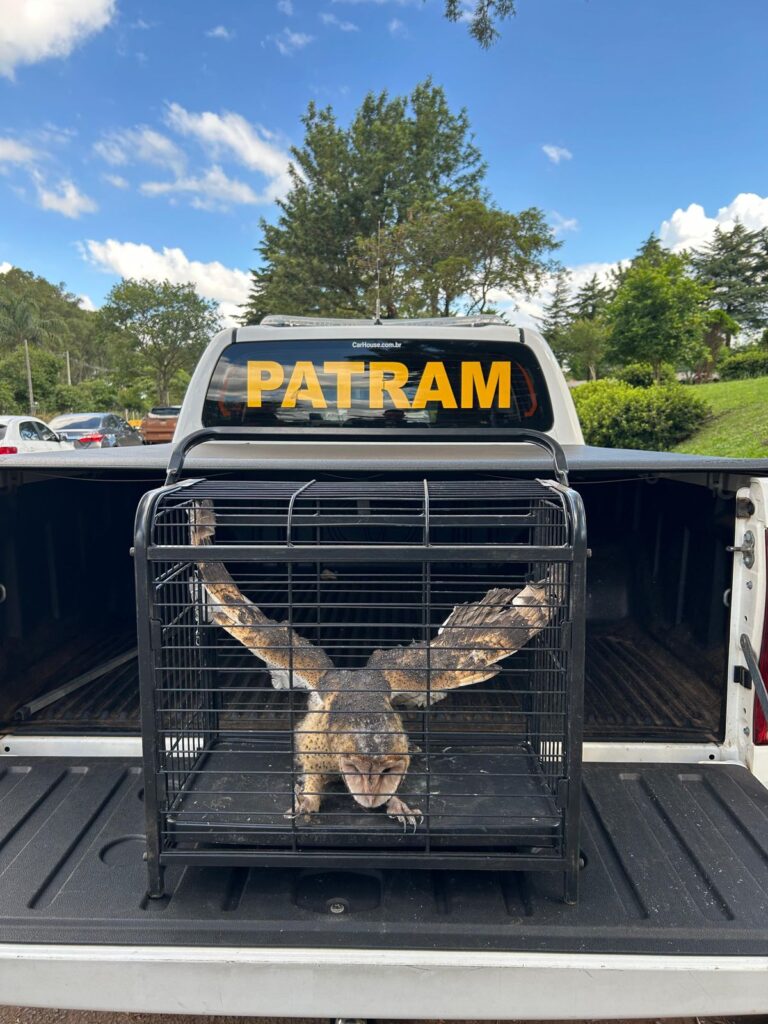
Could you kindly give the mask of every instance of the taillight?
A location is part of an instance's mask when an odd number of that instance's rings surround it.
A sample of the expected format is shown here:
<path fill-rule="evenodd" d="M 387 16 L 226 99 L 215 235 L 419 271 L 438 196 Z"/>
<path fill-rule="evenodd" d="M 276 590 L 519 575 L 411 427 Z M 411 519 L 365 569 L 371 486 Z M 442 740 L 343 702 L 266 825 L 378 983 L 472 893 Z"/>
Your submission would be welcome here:
<path fill-rule="evenodd" d="M 13 446 L 0 446 L 0 455 L 10 455 L 19 453 L 17 447 Z"/>
<path fill-rule="evenodd" d="M 79 438 L 80 443 L 101 443 L 104 439 L 104 435 L 98 434 L 94 434 Z"/>
<path fill-rule="evenodd" d="M 757 698 L 755 696 L 753 718 L 753 737 L 755 745 L 768 745 L 768 723 Z M 763 680 L 768 680 L 768 594 L 767 594 L 758 664 Z M 765 533 L 766 558 L 766 565 L 768 565 L 768 529 Z"/>

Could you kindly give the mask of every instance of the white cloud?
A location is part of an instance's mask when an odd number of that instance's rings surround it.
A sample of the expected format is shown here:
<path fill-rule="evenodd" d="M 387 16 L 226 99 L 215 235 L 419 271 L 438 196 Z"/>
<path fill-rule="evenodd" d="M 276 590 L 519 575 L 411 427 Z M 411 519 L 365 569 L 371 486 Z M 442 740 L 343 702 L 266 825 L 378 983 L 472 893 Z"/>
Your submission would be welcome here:
<path fill-rule="evenodd" d="M 572 153 L 567 148 L 549 144 L 541 146 L 542 150 L 551 162 L 555 164 L 572 159 Z"/>
<path fill-rule="evenodd" d="M 61 126 L 49 121 L 44 123 L 43 127 L 34 133 L 34 138 L 47 145 L 50 144 L 58 146 L 64 146 L 68 145 L 77 137 L 78 133 L 76 129 Z"/>
<path fill-rule="evenodd" d="M 314 37 L 306 33 L 300 32 L 295 32 L 286 27 L 280 34 L 268 37 L 274 42 L 279 52 L 284 56 L 291 56 L 295 53 L 301 50 L 313 41 Z"/>
<path fill-rule="evenodd" d="M 292 0 L 278 0 L 277 7 L 278 11 L 286 16 L 292 16 L 294 12 Z"/>
<path fill-rule="evenodd" d="M 83 294 L 78 297 L 78 303 L 81 308 L 88 311 L 95 311 L 97 307 L 96 306 L 91 298 L 87 294 Z"/>
<path fill-rule="evenodd" d="M 232 41 L 235 37 L 235 32 L 223 25 L 219 25 L 206 32 L 206 36 L 210 38 L 219 39 L 226 41 Z"/>
<path fill-rule="evenodd" d="M 387 27 L 390 34 L 394 36 L 407 34 L 407 30 L 405 25 L 399 18 L 393 18 L 388 23 Z"/>
<path fill-rule="evenodd" d="M 556 235 L 571 231 L 577 231 L 579 227 L 579 221 L 575 218 L 566 218 L 557 211 L 552 211 L 550 218 L 551 222 L 552 232 Z"/>
<path fill-rule="evenodd" d="M 4 274 L 11 270 L 13 265 L 9 262 L 5 261 L 0 263 L 0 275 Z"/>
<path fill-rule="evenodd" d="M 251 123 L 239 114 L 226 111 L 220 114 L 208 111 L 197 113 L 190 112 L 177 103 L 171 103 L 168 108 L 167 118 L 169 125 L 181 134 L 196 138 L 214 159 L 221 158 L 223 154 L 230 154 L 241 164 L 264 175 L 269 180 L 263 193 L 269 201 L 286 194 L 291 184 L 288 173 L 289 155 L 272 141 L 273 135 L 262 127 Z"/>
<path fill-rule="evenodd" d="M 171 182 L 148 182 L 141 185 L 141 192 L 153 196 L 180 193 L 190 193 L 194 195 L 192 205 L 200 209 L 212 210 L 226 208 L 233 204 L 255 204 L 271 201 L 267 195 L 260 196 L 246 183 L 229 178 L 219 166 L 214 166 L 203 175 L 198 177 L 183 177 Z"/>
<path fill-rule="evenodd" d="M 69 180 L 62 180 L 53 188 L 47 188 L 40 174 L 34 174 L 39 204 L 42 209 L 57 212 L 71 219 L 78 219 L 82 214 L 95 212 L 98 208 L 96 202 L 88 196 L 80 192 L 74 183 Z"/>
<path fill-rule="evenodd" d="M 247 299 L 251 280 L 248 271 L 227 267 L 217 261 L 206 263 L 189 259 L 182 249 L 166 247 L 159 251 L 144 243 L 122 242 L 112 239 L 101 242 L 88 239 L 81 247 L 82 256 L 92 265 L 105 272 L 129 278 L 147 278 L 158 281 L 167 280 L 175 284 L 191 282 L 201 296 L 218 302 L 222 316 L 232 322 L 239 316 L 239 308 Z"/>
<path fill-rule="evenodd" d="M 129 182 L 122 176 L 114 174 L 105 174 L 103 179 L 114 187 L 120 189 L 125 189 L 129 188 Z"/>
<path fill-rule="evenodd" d="M 714 216 L 708 216 L 700 204 L 692 203 L 685 210 L 678 208 L 668 220 L 663 221 L 659 231 L 659 236 L 663 245 L 675 251 L 690 248 L 698 248 L 710 240 L 716 227 L 726 230 L 731 230 L 737 221 L 741 223 L 749 230 L 768 228 L 768 197 L 762 197 L 753 193 L 740 193 L 727 205 L 720 208 Z"/>
<path fill-rule="evenodd" d="M 29 64 L 53 57 L 67 57 L 79 43 L 107 26 L 115 14 L 116 0 L 0 0 L 0 74 L 13 79 L 16 66 Z"/>
<path fill-rule="evenodd" d="M 321 12 L 320 17 L 321 21 L 326 25 L 335 27 L 344 32 L 354 32 L 359 31 L 359 26 L 350 21 L 339 19 L 336 15 L 331 12 Z"/>
<path fill-rule="evenodd" d="M 127 164 L 142 161 L 169 168 L 177 174 L 182 174 L 186 161 L 185 154 L 170 138 L 145 125 L 132 129 L 110 132 L 94 145 L 94 151 L 108 163 L 114 166 L 123 166 Z"/>
<path fill-rule="evenodd" d="M 7 164 L 27 165 L 32 163 L 36 159 L 37 155 L 36 151 L 27 145 L 11 138 L 0 138 L 0 165 Z"/>

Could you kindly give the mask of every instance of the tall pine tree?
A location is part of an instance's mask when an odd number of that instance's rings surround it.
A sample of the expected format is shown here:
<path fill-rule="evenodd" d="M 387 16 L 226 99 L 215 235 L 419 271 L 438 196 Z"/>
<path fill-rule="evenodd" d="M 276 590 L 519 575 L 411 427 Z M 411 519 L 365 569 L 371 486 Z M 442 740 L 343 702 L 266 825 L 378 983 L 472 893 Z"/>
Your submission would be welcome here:
<path fill-rule="evenodd" d="M 724 230 L 718 226 L 710 243 L 693 254 L 692 265 L 699 279 L 710 286 L 712 308 L 723 312 L 743 328 L 753 331 L 764 330 L 768 324 L 768 230 L 749 231 L 739 222 L 729 230 Z M 731 346 L 732 334 L 729 329 L 724 335 L 726 345 Z"/>
<path fill-rule="evenodd" d="M 572 306 L 573 300 L 570 281 L 570 273 L 566 268 L 562 268 L 555 273 L 552 295 L 544 307 L 540 321 L 541 332 L 558 360 L 562 361 L 566 353 L 563 344 L 564 336 L 574 320 Z"/>
<path fill-rule="evenodd" d="M 608 286 L 603 284 L 596 273 L 577 290 L 571 305 L 574 320 L 596 320 L 603 317 L 611 297 L 611 290 Z"/>

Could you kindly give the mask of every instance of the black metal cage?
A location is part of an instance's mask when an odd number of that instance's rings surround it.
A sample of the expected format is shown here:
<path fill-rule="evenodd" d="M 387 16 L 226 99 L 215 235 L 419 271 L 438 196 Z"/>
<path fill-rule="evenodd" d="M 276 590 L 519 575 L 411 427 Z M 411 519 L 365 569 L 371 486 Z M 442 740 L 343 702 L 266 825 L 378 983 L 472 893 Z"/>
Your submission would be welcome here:
<path fill-rule="evenodd" d="M 563 871 L 567 901 L 576 900 L 583 685 L 585 528 L 580 496 L 559 482 L 505 479 L 462 481 L 189 481 L 147 494 L 138 514 L 136 551 L 139 611 L 139 638 L 150 895 L 162 894 L 162 867 L 172 862 L 203 865 L 301 865 Z"/>

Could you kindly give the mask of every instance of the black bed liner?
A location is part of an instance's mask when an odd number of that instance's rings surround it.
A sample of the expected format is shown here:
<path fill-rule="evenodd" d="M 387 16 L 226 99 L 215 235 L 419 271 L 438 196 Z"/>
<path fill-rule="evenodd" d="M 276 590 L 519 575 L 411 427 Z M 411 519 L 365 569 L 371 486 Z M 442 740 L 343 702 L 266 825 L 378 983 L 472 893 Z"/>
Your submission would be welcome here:
<path fill-rule="evenodd" d="M 718 688 L 643 630 L 629 624 L 588 631 L 586 657 L 585 702 L 585 738 L 589 740 L 623 740 L 715 742 L 721 738 L 720 718 L 721 698 Z M 134 659 L 42 709 L 25 720 L 13 724 L 14 731 L 43 734 L 58 732 L 138 733 L 139 729 L 138 662 Z M 103 659 L 130 648 L 134 637 L 119 633 L 108 643 L 101 634 L 95 642 Z M 240 704 L 257 699 L 264 705 L 264 688 L 270 684 L 265 675 L 254 675 L 237 699 Z M 68 661 L 70 678 L 99 661 L 99 657 L 86 651 Z M 462 709 L 462 693 L 453 694 L 454 715 Z M 285 698 L 285 693 L 273 693 L 276 706 Z M 475 695 L 470 707 L 476 714 L 480 698 Z M 236 715 L 227 728 L 238 728 Z M 253 660 L 243 655 L 244 668 Z M 483 698 L 492 700 L 491 686 Z"/>
<path fill-rule="evenodd" d="M 737 765 L 586 765 L 581 894 L 578 908 L 567 908 L 561 901 L 557 879 L 538 875 L 412 871 L 328 873 L 285 869 L 171 868 L 168 873 L 168 896 L 160 901 L 147 901 L 143 846 L 142 781 L 139 761 L 124 759 L 4 758 L 0 764 L 0 941 L 13 942 L 470 949 L 712 955 L 764 955 L 768 945 L 768 791 Z"/>

